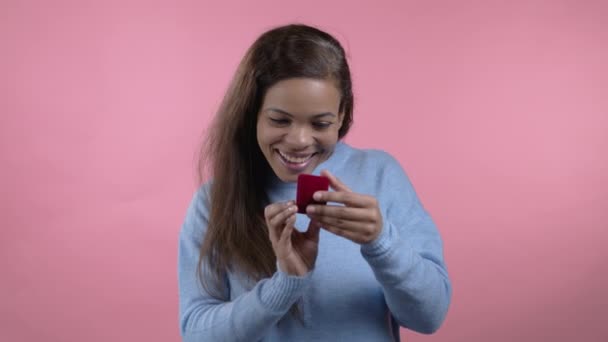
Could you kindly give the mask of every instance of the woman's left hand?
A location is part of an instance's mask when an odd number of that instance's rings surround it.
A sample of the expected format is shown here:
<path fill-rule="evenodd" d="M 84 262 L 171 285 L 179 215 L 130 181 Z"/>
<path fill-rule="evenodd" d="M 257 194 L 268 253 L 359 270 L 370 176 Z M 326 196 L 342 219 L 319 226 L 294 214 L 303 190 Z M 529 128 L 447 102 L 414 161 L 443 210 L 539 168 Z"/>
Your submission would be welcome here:
<path fill-rule="evenodd" d="M 359 244 L 363 244 L 371 242 L 379 236 L 383 226 L 383 219 L 379 208 L 377 199 L 372 196 L 355 193 L 327 170 L 322 170 L 321 175 L 328 178 L 333 192 L 325 191 L 316 191 L 313 198 L 317 201 L 341 203 L 345 206 L 333 205 L 308 205 L 306 211 L 309 217 L 319 222 L 322 228 L 335 234 L 341 236 Z"/>

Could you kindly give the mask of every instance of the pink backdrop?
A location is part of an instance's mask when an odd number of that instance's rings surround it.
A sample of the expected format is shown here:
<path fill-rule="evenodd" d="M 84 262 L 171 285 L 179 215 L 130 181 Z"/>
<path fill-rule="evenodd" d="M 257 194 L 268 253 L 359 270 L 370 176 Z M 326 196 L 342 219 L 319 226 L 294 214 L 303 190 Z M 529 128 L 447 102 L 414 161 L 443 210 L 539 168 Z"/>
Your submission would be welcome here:
<path fill-rule="evenodd" d="M 3 1 L 0 5 L 0 190 L 0 341 L 178 341 L 176 265 L 177 235 L 195 185 L 194 160 L 202 129 L 207 125 L 243 52 L 259 33 L 275 25 L 296 21 L 319 25 L 341 38 L 350 55 L 356 94 L 355 126 L 347 141 L 355 146 L 384 148 L 401 160 L 445 239 L 446 256 L 454 287 L 453 305 L 440 332 L 428 337 L 403 330 L 406 341 L 608 341 L 605 309 L 608 305 L 608 132 L 608 5 L 599 1 L 374 1 L 366 6 L 347 1 L 223 1 L 216 3 L 197 1 Z"/>

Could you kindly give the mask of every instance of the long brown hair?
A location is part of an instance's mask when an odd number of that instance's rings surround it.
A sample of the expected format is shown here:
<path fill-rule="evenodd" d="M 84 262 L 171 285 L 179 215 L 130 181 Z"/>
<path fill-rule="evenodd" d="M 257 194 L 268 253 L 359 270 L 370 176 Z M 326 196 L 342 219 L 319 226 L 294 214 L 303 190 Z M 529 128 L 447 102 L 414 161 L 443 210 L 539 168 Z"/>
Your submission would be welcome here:
<path fill-rule="evenodd" d="M 228 270 L 237 270 L 255 281 L 271 276 L 276 270 L 276 257 L 272 248 L 262 210 L 268 203 L 265 188 L 272 171 L 260 149 L 256 137 L 256 128 L 258 113 L 267 89 L 281 80 L 298 77 L 333 80 L 341 93 L 340 111 L 344 116 L 338 138 L 344 137 L 352 124 L 353 100 L 351 77 L 344 50 L 338 41 L 327 33 L 310 26 L 294 24 L 275 28 L 262 34 L 247 51 L 238 68 L 207 134 L 206 140 L 202 147 L 199 162 L 201 182 L 207 169 L 211 170 L 212 182 L 210 189 L 210 212 L 207 230 L 201 247 L 197 270 L 197 275 L 207 291 L 221 299 L 225 284 L 224 277 Z M 203 261 L 208 270 L 208 277 L 202 277 L 200 272 Z"/>

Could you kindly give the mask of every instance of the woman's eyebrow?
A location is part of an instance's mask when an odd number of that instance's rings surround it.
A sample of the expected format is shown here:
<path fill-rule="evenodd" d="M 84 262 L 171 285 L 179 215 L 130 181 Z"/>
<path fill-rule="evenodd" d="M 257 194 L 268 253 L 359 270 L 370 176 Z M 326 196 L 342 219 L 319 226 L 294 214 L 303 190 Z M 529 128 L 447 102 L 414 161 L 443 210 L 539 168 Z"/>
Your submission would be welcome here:
<path fill-rule="evenodd" d="M 294 116 L 288 112 L 277 108 L 271 107 L 270 108 L 266 108 L 265 111 L 273 111 L 282 114 L 292 117 Z M 326 116 L 336 116 L 334 113 L 330 112 L 324 112 L 322 113 L 316 114 L 312 117 L 317 118 L 318 118 Z"/>

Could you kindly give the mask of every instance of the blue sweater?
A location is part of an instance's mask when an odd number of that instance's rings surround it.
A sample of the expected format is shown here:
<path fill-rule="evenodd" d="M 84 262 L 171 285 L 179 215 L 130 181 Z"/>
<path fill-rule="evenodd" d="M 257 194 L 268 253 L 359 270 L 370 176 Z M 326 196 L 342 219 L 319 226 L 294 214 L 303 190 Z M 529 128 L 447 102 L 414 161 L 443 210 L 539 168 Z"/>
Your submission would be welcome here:
<path fill-rule="evenodd" d="M 226 281 L 226 294 L 229 301 L 217 300 L 203 290 L 195 276 L 201 241 L 205 233 L 209 212 L 208 183 L 202 186 L 195 194 L 189 207 L 179 238 L 178 267 L 180 330 L 184 341 L 366 341 L 399 341 L 399 326 L 423 333 L 431 333 L 437 330 L 445 318 L 451 298 L 451 286 L 443 256 L 442 240 L 431 218 L 420 202 L 405 172 L 396 160 L 385 152 L 377 150 L 359 150 L 339 141 L 332 156 L 313 171 L 317 176 L 322 169 L 328 169 L 355 192 L 376 196 L 379 203 L 384 223 L 383 231 L 375 241 L 360 245 L 321 229 L 318 255 L 314 269 L 303 277 L 287 275 L 279 270 L 273 275 L 256 283 L 239 274 L 228 273 Z M 294 200 L 296 196 L 296 183 L 284 183 L 275 177 L 268 192 L 271 202 Z M 300 304 L 301 320 L 293 317 L 288 311 L 297 300 Z M 308 216 L 297 214 L 296 228 L 307 228 Z"/>

